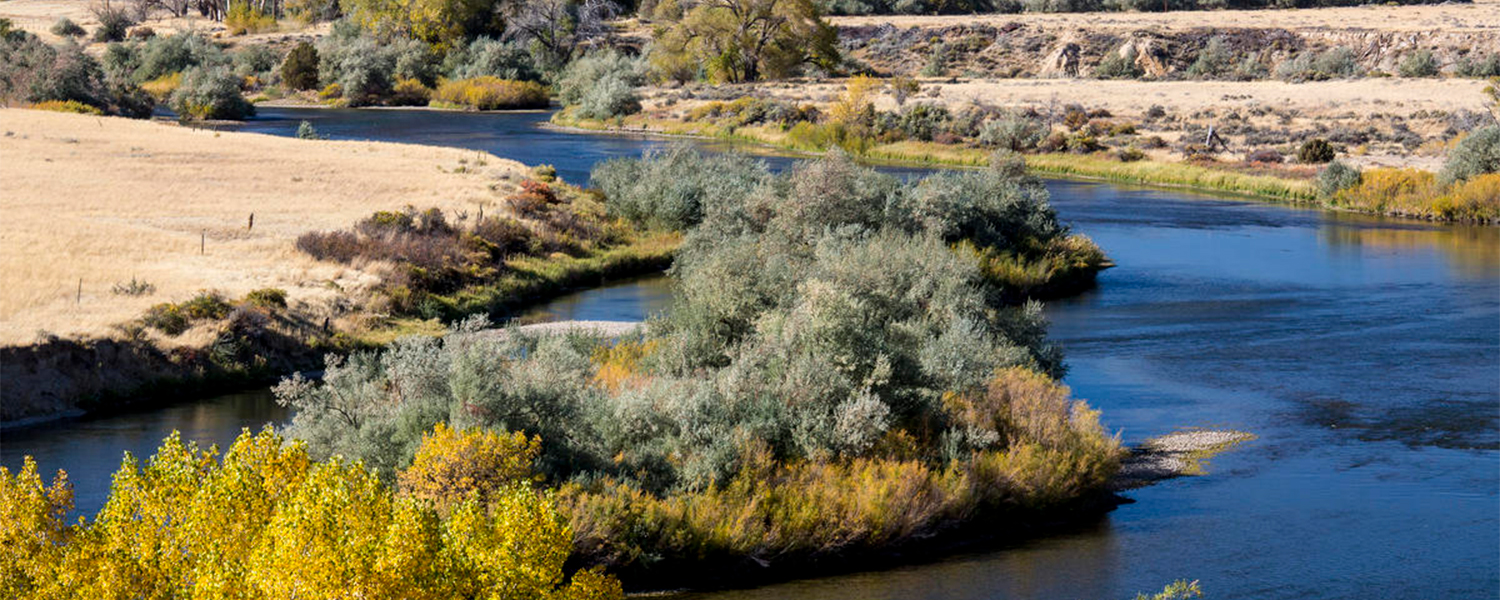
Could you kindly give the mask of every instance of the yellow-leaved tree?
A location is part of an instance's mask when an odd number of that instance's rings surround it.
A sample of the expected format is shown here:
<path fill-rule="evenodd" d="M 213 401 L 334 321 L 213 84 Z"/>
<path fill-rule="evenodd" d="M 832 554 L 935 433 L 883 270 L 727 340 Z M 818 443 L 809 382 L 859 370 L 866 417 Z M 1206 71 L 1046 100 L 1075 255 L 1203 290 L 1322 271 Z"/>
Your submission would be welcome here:
<path fill-rule="evenodd" d="M 8 598 L 193 598 L 197 599 L 354 598 L 450 599 L 454 598 L 599 599 L 620 597 L 618 581 L 594 571 L 578 572 L 569 581 L 562 567 L 571 550 L 571 533 L 550 494 L 532 489 L 526 477 L 513 478 L 484 499 L 469 498 L 441 514 L 427 499 L 396 495 L 362 465 L 339 460 L 311 461 L 301 443 L 288 444 L 268 428 L 257 436 L 244 431 L 220 460 L 216 448 L 202 451 L 173 433 L 146 464 L 127 455 L 115 477 L 108 502 L 93 522 L 67 526 L 62 519 L 71 506 L 71 493 L 62 474 L 51 487 L 44 486 L 32 461 L 14 475 L 0 467 L 0 544 L 7 550 L 0 559 L 0 591 Z"/>

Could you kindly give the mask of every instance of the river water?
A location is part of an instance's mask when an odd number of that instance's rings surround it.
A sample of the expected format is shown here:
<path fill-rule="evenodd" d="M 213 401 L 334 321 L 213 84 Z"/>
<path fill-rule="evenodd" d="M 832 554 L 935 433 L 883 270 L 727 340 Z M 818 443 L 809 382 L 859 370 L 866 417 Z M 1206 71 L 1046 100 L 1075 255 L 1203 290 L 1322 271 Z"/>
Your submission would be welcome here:
<path fill-rule="evenodd" d="M 1047 182 L 1062 219 L 1096 240 L 1119 266 L 1100 275 L 1098 289 L 1048 306 L 1052 336 L 1064 344 L 1070 369 L 1065 381 L 1098 408 L 1129 443 L 1181 427 L 1226 427 L 1255 432 L 1260 438 L 1210 462 L 1208 476 L 1180 479 L 1127 493 L 1132 500 L 1096 524 L 1008 548 L 948 557 L 897 569 L 791 582 L 752 589 L 689 595 L 706 600 L 813 599 L 1124 599 L 1180 578 L 1199 579 L 1210 598 L 1494 598 L 1500 595 L 1500 229 L 1440 225 L 1362 217 L 1179 192 L 1060 180 Z M 243 130 L 289 136 L 304 118 L 330 138 L 392 140 L 480 149 L 531 164 L 553 164 L 565 180 L 583 182 L 592 163 L 669 143 L 653 138 L 565 133 L 542 128 L 546 113 L 486 114 L 264 108 Z M 0 446 L 2 463 L 14 469 L 24 453 L 35 454 L 43 469 L 66 468 L 77 487 L 80 510 L 97 510 L 122 450 L 147 455 L 174 427 L 190 438 L 224 444 L 239 430 L 287 418 L 264 392 L 250 392 L 157 411 L 4 433 Z M 662 277 L 652 277 L 576 293 L 534 310 L 533 319 L 637 320 L 664 306 L 671 289 Z M 779 169 L 790 159 L 766 157 Z"/>

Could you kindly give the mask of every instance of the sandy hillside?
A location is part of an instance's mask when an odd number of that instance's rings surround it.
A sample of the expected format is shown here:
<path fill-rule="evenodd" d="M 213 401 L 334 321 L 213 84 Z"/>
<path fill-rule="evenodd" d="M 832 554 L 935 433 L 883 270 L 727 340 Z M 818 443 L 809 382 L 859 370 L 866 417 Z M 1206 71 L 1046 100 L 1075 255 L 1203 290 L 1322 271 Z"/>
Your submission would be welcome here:
<path fill-rule="evenodd" d="M 155 302 L 184 300 L 200 289 L 215 289 L 233 297 L 267 286 L 287 289 L 291 302 L 320 303 L 334 296 L 335 287 L 351 289 L 374 280 L 369 272 L 313 261 L 293 248 L 295 237 L 308 230 L 345 228 L 376 210 L 439 206 L 455 219 L 510 192 L 525 170 L 521 164 L 474 151 L 400 144 L 344 141 L 316 141 L 191 129 L 168 124 L 14 109 L 0 109 L 0 274 L 0 344 L 30 343 L 43 331 L 59 335 L 108 333 L 113 325 L 134 318 Z M 154 293 L 140 297 L 113 294 L 111 288 L 134 277 L 156 286 Z M 207 234 L 206 253 L 200 254 L 200 236 Z M 246 231 L 251 212 L 255 226 Z"/>
<path fill-rule="evenodd" d="M 867 16 L 833 17 L 828 20 L 836 26 L 862 26 L 888 24 L 898 27 L 940 27 L 958 25 L 1002 25 L 1010 23 L 1059 28 L 1083 26 L 1098 29 L 1173 31 L 1205 27 L 1225 28 L 1328 29 L 1359 29 L 1420 32 L 1439 30 L 1458 32 L 1495 32 L 1500 36 L 1500 0 L 1477 0 L 1471 4 L 1451 3 L 1415 6 L 1383 6 L 1379 5 L 1293 10 L 1252 10 L 1182 11 L 1163 13 L 1047 13 L 929 16 Z"/>

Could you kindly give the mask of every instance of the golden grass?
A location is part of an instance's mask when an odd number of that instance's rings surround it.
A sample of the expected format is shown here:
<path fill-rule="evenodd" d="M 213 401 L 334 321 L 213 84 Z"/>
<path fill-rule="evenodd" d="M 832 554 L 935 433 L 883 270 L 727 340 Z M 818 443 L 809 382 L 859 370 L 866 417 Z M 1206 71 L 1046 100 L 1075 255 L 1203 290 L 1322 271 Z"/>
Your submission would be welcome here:
<path fill-rule="evenodd" d="M 0 344 L 30 343 L 41 330 L 60 335 L 107 336 L 113 325 L 139 316 L 153 303 L 184 300 L 200 289 L 216 289 L 233 298 L 267 286 L 287 289 L 289 303 L 319 303 L 375 283 L 380 265 L 344 266 L 312 260 L 292 247 L 297 235 L 310 230 L 343 228 L 376 210 L 436 206 L 454 216 L 487 203 L 487 215 L 527 172 L 521 164 L 474 151 L 389 143 L 316 141 L 238 133 L 223 133 L 127 119 L 8 109 L 0 111 L 0 231 Z M 134 277 L 156 286 L 152 293 L 136 297 L 112 294 L 111 287 Z M 206 237 L 206 251 L 200 255 L 200 236 Z M 255 226 L 246 230 L 252 212 Z"/>

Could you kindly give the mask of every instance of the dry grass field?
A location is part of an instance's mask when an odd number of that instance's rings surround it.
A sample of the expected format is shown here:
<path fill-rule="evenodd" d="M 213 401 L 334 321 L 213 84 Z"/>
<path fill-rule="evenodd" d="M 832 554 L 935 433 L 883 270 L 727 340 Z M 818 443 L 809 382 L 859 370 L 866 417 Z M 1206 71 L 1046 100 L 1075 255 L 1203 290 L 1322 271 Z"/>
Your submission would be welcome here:
<path fill-rule="evenodd" d="M 103 336 L 157 302 L 183 300 L 202 289 L 219 290 L 232 298 L 258 288 L 279 287 L 288 291 L 290 302 L 320 303 L 374 281 L 375 264 L 354 268 L 313 261 L 294 248 L 295 237 L 309 230 L 344 228 L 377 210 L 438 206 L 456 218 L 509 193 L 525 170 L 521 164 L 474 151 L 387 143 L 306 140 L 192 129 L 161 123 L 0 108 L 0 341 L 0 345 L 32 343 L 42 331 L 57 335 Z M 136 297 L 112 293 L 112 286 L 134 278 L 156 286 L 153 293 Z"/>
<path fill-rule="evenodd" d="M 1235 113 L 1253 128 L 1303 130 L 1319 127 L 1360 129 L 1370 127 L 1387 130 L 1397 122 L 1428 138 L 1445 139 L 1446 116 L 1457 111 L 1485 112 L 1484 81 L 1472 79 L 1424 79 L 1374 78 L 1298 83 L 1275 81 L 1234 82 L 1220 81 L 1151 81 L 1079 79 L 971 79 L 954 81 L 922 78 L 922 92 L 906 103 L 937 103 L 956 111 L 971 106 L 1030 108 L 1043 112 L 1076 103 L 1090 109 L 1106 109 L 1117 119 L 1140 124 L 1142 131 L 1176 142 L 1182 124 L 1224 124 L 1228 116 Z M 1395 166 L 1437 169 L 1447 148 L 1435 146 L 1413 151 L 1394 144 L 1372 143 L 1347 159 L 1362 166 Z M 817 104 L 826 109 L 845 88 L 842 80 L 813 83 L 770 83 L 736 86 L 739 93 Z M 656 88 L 647 93 L 647 113 L 666 118 L 681 117 L 706 100 L 681 100 L 681 91 Z M 1170 123 L 1148 124 L 1144 115 L 1154 104 L 1175 117 Z M 886 92 L 874 100 L 875 108 L 891 112 L 898 109 L 892 96 Z M 1229 135 L 1231 153 L 1249 151 L 1241 136 Z M 1159 158 L 1170 158 L 1165 150 Z"/>
<path fill-rule="evenodd" d="M 1500 32 L 1500 0 L 1478 0 L 1467 4 L 1454 3 L 1413 6 L 1384 6 L 1380 5 L 1292 10 L 1238 10 L 1131 13 L 1110 12 L 1082 14 L 1072 13 L 1042 13 L 934 16 L 861 16 L 833 17 L 828 20 L 837 27 L 889 24 L 898 27 L 938 27 L 954 25 L 1004 25 L 1010 23 L 1058 28 L 1085 26 L 1097 29 L 1171 31 L 1207 27 L 1223 29 L 1245 28 L 1312 29 L 1355 29 L 1418 32 L 1441 30 L 1453 32 Z"/>

